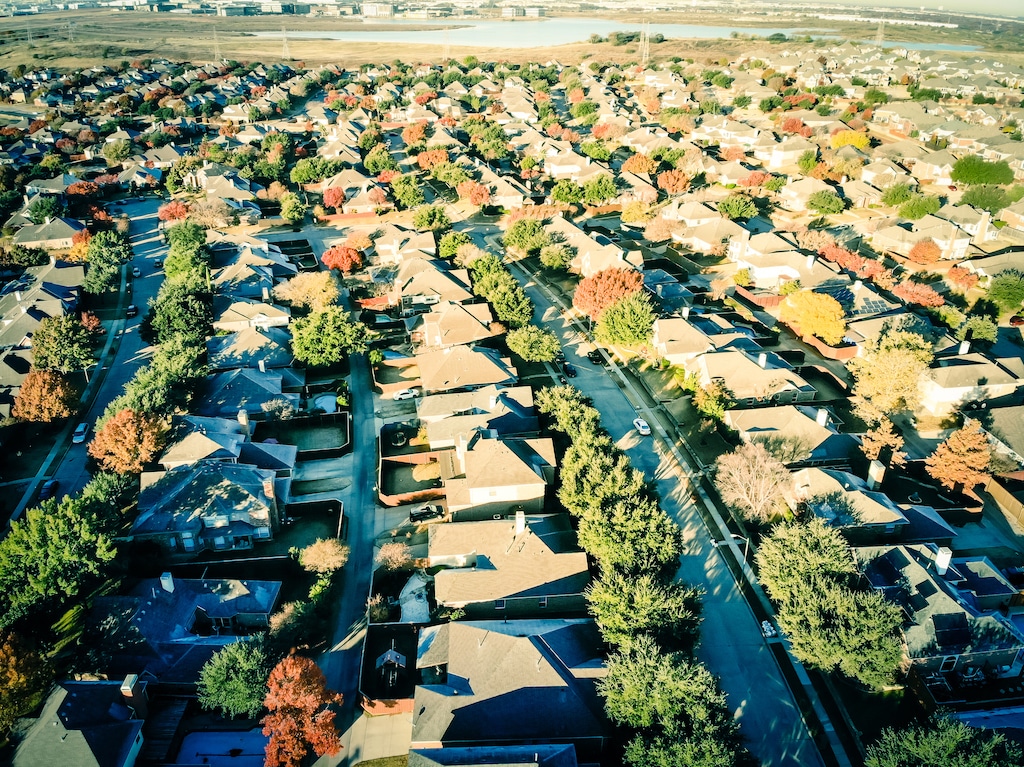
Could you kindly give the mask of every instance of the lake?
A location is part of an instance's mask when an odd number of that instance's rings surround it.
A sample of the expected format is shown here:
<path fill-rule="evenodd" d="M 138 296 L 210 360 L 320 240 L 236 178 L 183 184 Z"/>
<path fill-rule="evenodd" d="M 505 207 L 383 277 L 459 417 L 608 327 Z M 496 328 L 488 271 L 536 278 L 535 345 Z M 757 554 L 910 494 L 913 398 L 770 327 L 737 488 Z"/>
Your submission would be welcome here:
<path fill-rule="evenodd" d="M 388 25 L 391 29 L 357 30 L 287 31 L 288 39 L 325 39 L 354 42 L 393 43 L 511 48 L 529 48 L 550 47 L 587 41 L 593 33 L 605 37 L 615 31 L 638 31 L 641 25 L 600 19 L 578 18 L 547 18 L 524 20 L 422 19 L 370 20 L 375 26 Z M 728 38 L 733 33 L 766 37 L 774 33 L 793 34 L 818 34 L 813 30 L 803 30 L 732 26 L 709 26 L 661 23 L 651 20 L 650 34 L 661 34 L 666 38 L 711 39 Z M 962 51 L 978 50 L 976 46 L 900 42 L 887 40 L 884 47 L 902 47 L 913 50 Z M 409 25 L 443 27 L 443 29 L 419 30 L 402 29 Z M 255 34 L 262 37 L 281 38 L 282 32 L 260 32 Z"/>

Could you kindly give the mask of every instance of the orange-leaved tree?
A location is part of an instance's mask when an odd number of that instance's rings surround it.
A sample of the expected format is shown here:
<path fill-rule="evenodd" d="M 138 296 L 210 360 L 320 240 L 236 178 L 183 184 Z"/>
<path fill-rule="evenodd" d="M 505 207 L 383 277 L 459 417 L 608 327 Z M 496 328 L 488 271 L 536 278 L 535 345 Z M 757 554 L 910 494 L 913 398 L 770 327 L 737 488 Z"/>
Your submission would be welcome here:
<path fill-rule="evenodd" d="M 940 259 L 941 255 L 941 248 L 934 240 L 927 238 L 916 243 L 910 250 L 908 254 L 908 259 L 918 264 L 926 265 L 934 263 Z"/>
<path fill-rule="evenodd" d="M 48 423 L 61 418 L 65 418 L 76 412 L 80 392 L 65 376 L 55 370 L 31 370 L 23 381 L 12 409 L 12 416 L 23 421 Z"/>
<path fill-rule="evenodd" d="M 341 213 L 341 210 L 346 198 L 345 191 L 343 187 L 330 187 L 323 192 L 323 202 L 326 207 L 334 208 L 337 213 Z"/>
<path fill-rule="evenodd" d="M 926 459 L 926 468 L 930 476 L 938 481 L 947 489 L 961 489 L 969 491 L 986 480 L 989 475 L 988 467 L 991 460 L 991 448 L 987 437 L 981 430 L 978 422 L 972 420 L 969 424 L 954 432 Z"/>
<path fill-rule="evenodd" d="M 125 408 L 111 417 L 96 434 L 87 451 L 106 470 L 122 474 L 140 473 L 147 464 L 155 459 L 165 442 L 167 427 L 161 418 Z"/>
<path fill-rule="evenodd" d="M 337 754 L 341 748 L 335 722 L 335 712 L 330 706 L 342 703 L 342 696 L 326 688 L 326 680 L 323 673 L 313 661 L 304 657 L 293 655 L 283 659 L 271 672 L 267 683 L 268 691 L 264 704 L 269 712 L 262 721 L 264 734 L 270 737 L 265 753 L 265 767 L 297 767 L 311 750 L 318 756 Z"/>
<path fill-rule="evenodd" d="M 603 270 L 580 281 L 574 293 L 573 305 L 593 320 L 597 321 L 606 308 L 623 298 L 640 290 L 643 284 L 642 275 L 637 270 L 612 268 Z"/>

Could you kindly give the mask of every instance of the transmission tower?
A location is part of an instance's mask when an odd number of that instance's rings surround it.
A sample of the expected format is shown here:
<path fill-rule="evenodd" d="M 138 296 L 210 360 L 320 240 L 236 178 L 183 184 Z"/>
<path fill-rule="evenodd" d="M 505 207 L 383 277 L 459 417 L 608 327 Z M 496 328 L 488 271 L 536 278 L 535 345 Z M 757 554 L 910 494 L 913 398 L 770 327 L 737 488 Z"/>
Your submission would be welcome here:
<path fill-rule="evenodd" d="M 646 68 L 649 58 L 649 23 L 646 19 L 642 24 L 639 45 L 640 66 Z"/>
<path fill-rule="evenodd" d="M 214 63 L 221 63 L 221 58 L 218 35 L 216 27 L 213 30 L 214 54 Z"/>
<path fill-rule="evenodd" d="M 282 28 L 283 41 L 282 50 L 282 58 L 286 60 L 291 60 L 290 52 L 287 34 L 286 26 L 283 25 Z"/>
<path fill-rule="evenodd" d="M 446 26 L 443 33 L 444 39 L 442 60 L 446 62 L 450 61 L 451 55 L 450 48 L 449 31 Z"/>
<path fill-rule="evenodd" d="M 876 34 L 875 41 L 875 45 L 880 48 L 883 47 L 884 43 L 885 36 L 884 29 L 884 19 L 880 19 L 878 28 Z"/>
<path fill-rule="evenodd" d="M 75 21 L 69 21 L 68 26 L 68 40 L 71 44 L 75 42 Z"/>

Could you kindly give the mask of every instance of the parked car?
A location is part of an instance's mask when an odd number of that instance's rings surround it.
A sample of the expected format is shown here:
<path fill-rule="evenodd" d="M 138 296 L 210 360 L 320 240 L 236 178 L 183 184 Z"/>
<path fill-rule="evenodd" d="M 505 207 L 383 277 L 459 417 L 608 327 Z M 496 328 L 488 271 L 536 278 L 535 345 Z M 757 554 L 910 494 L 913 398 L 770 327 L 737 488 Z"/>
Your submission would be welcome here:
<path fill-rule="evenodd" d="M 418 397 L 420 393 L 419 389 L 413 388 L 396 391 L 393 396 L 393 400 L 398 401 L 412 399 Z"/>
<path fill-rule="evenodd" d="M 572 365 L 568 363 L 564 363 L 563 369 L 565 374 L 568 378 L 575 378 L 577 375 L 577 369 Z"/>
<path fill-rule="evenodd" d="M 55 479 L 51 479 L 44 483 L 39 493 L 39 500 L 44 501 L 55 497 L 60 485 L 59 481 Z"/>
<path fill-rule="evenodd" d="M 138 307 L 134 304 L 130 304 L 126 310 L 126 317 L 131 318 L 138 316 Z"/>
<path fill-rule="evenodd" d="M 1019 327 L 1024 326 L 1024 316 L 1020 315 L 1014 315 L 1009 318 L 1009 323 L 1011 327 Z"/>
<path fill-rule="evenodd" d="M 80 444 L 84 443 L 89 431 L 89 423 L 80 423 L 75 429 L 73 433 L 72 442 L 74 444 Z"/>
<path fill-rule="evenodd" d="M 595 350 L 590 351 L 587 355 L 587 359 L 593 364 L 603 364 L 603 357 L 599 350 Z"/>
<path fill-rule="evenodd" d="M 637 432 L 642 436 L 648 436 L 652 434 L 649 424 L 642 418 L 637 417 L 633 422 L 633 425 Z"/>
<path fill-rule="evenodd" d="M 154 262 L 154 267 L 157 269 L 162 269 L 164 264 L 164 260 L 162 259 L 156 259 Z"/>
<path fill-rule="evenodd" d="M 565 364 L 565 356 L 563 350 L 556 353 L 554 360 L 557 364 Z"/>
<path fill-rule="evenodd" d="M 568 385 L 568 381 L 564 375 L 560 375 L 559 374 L 558 379 L 560 385 Z"/>
<path fill-rule="evenodd" d="M 432 519 L 443 516 L 444 510 L 439 504 L 426 504 L 410 511 L 409 517 L 411 522 L 417 522 Z"/>
<path fill-rule="evenodd" d="M 132 276 L 136 278 L 141 277 L 141 269 L 137 266 L 136 266 L 132 268 Z"/>

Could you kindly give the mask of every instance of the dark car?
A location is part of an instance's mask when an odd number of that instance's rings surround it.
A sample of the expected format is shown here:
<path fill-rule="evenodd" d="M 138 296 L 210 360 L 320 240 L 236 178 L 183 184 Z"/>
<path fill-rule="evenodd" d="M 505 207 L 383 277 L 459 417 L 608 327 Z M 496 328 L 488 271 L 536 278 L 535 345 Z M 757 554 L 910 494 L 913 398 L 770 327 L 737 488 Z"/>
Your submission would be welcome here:
<path fill-rule="evenodd" d="M 1009 318 L 1009 323 L 1011 327 L 1019 327 L 1024 326 L 1024 316 L 1020 315 L 1014 315 Z"/>
<path fill-rule="evenodd" d="M 55 479 L 51 479 L 44 483 L 39 493 L 39 500 L 44 501 L 55 497 L 60 485 L 59 481 Z"/>
<path fill-rule="evenodd" d="M 436 518 L 442 516 L 444 512 L 443 508 L 437 504 L 426 504 L 410 511 L 409 515 L 410 521 L 417 522 Z"/>
<path fill-rule="evenodd" d="M 593 364 L 603 364 L 603 358 L 600 352 L 595 349 L 587 354 L 587 359 Z"/>
<path fill-rule="evenodd" d="M 555 355 L 554 359 L 557 364 L 561 364 L 565 363 L 565 357 L 564 352 L 560 351 Z"/>
<path fill-rule="evenodd" d="M 568 363 L 564 363 L 563 369 L 565 374 L 568 378 L 576 378 L 578 370 L 572 365 Z"/>
<path fill-rule="evenodd" d="M 131 318 L 138 316 L 138 308 L 135 304 L 130 304 L 126 310 L 126 317 Z"/>

